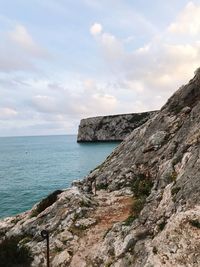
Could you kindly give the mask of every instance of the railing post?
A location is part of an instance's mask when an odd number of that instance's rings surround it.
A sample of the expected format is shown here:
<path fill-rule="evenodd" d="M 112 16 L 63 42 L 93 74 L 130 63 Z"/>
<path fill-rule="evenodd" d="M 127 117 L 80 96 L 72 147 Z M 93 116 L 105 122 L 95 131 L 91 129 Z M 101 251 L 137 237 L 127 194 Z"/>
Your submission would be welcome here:
<path fill-rule="evenodd" d="M 46 256 L 47 258 L 47 267 L 50 267 L 49 254 L 49 232 L 47 230 L 43 230 L 41 231 L 41 235 L 45 240 L 46 238 L 47 246 Z"/>

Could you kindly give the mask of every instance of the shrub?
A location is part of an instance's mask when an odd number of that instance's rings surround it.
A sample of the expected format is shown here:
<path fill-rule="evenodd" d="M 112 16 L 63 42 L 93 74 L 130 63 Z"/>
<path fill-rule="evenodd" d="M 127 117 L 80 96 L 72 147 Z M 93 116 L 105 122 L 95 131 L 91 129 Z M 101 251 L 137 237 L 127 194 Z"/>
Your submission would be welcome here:
<path fill-rule="evenodd" d="M 144 206 L 145 202 L 145 198 L 143 197 L 141 198 L 137 198 L 139 199 L 134 200 L 132 208 L 132 211 L 135 218 L 137 218 L 139 215 Z"/>
<path fill-rule="evenodd" d="M 152 186 L 153 186 L 153 181 L 148 177 L 147 177 L 143 174 L 139 174 L 134 180 L 131 185 L 131 189 L 134 194 L 134 197 L 132 207 L 132 212 L 130 216 L 124 221 L 125 225 L 129 225 L 137 218 L 138 218 L 141 211 L 144 207 L 146 200 L 146 198 L 150 195 Z"/>
<path fill-rule="evenodd" d="M 147 178 L 146 177 L 145 175 L 141 174 L 137 176 L 131 186 L 131 188 L 133 192 L 135 197 L 140 197 L 144 196 L 146 197 L 150 194 L 152 186 L 153 186 L 153 181 L 152 183 L 151 179 Z"/>
<path fill-rule="evenodd" d="M 124 225 L 128 226 L 132 224 L 132 223 L 135 219 L 136 217 L 134 215 L 130 215 L 124 222 Z"/>
<path fill-rule="evenodd" d="M 171 192 L 172 196 L 176 195 L 180 190 L 182 188 L 178 187 L 173 187 L 171 190 Z"/>
<path fill-rule="evenodd" d="M 172 109 L 173 113 L 176 115 L 181 112 L 181 110 L 184 108 L 182 106 L 177 104 L 178 105 L 175 105 Z"/>
<path fill-rule="evenodd" d="M 165 227 L 166 223 L 167 225 L 166 221 L 161 222 L 158 226 L 160 231 L 163 231 Z"/>
<path fill-rule="evenodd" d="M 5 238 L 0 245 L 0 266 L 5 267 L 29 267 L 33 259 L 28 248 L 21 244 L 20 245 L 20 241 L 24 238 L 20 236 L 16 236 L 18 237 Z"/>
<path fill-rule="evenodd" d="M 200 223 L 197 219 L 195 220 L 191 220 L 189 221 L 192 226 L 197 228 L 200 229 Z"/>
<path fill-rule="evenodd" d="M 102 183 L 101 184 L 97 184 L 96 186 L 96 190 L 106 190 L 108 188 L 108 184 Z"/>
<path fill-rule="evenodd" d="M 171 181 L 169 182 L 175 182 L 177 178 L 177 172 L 176 171 L 172 172 L 172 173 L 169 180 Z"/>

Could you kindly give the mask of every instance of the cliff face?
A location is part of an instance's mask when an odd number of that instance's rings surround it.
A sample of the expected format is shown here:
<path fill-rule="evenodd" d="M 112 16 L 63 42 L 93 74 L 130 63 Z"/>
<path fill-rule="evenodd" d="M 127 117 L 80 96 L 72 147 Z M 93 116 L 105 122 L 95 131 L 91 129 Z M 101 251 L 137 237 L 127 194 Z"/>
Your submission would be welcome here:
<path fill-rule="evenodd" d="M 45 266 L 44 260 L 45 256 L 45 243 L 40 236 L 40 230 L 44 228 L 49 229 L 51 238 L 50 244 L 52 266 L 89 267 L 124 267 L 131 266 L 135 267 L 188 266 L 198 267 L 200 260 L 200 244 L 199 240 L 200 224 L 200 118 L 200 73 L 198 70 L 195 76 L 187 85 L 180 88 L 168 101 L 158 113 L 141 126 L 133 131 L 113 152 L 105 161 L 81 181 L 74 182 L 74 187 L 58 194 L 52 205 L 52 197 L 36 205 L 32 210 L 17 216 L 0 221 L 0 241 L 16 236 L 21 240 L 17 248 L 24 246 L 29 249 L 34 258 L 32 266 Z M 96 184 L 97 194 L 94 195 Z"/>
<path fill-rule="evenodd" d="M 127 136 L 136 128 L 140 126 L 146 122 L 149 118 L 156 114 L 156 110 L 151 112 L 136 113 L 130 114 L 125 114 L 109 116 L 102 116 L 84 119 L 82 119 L 79 126 L 77 142 L 81 142 L 104 141 L 120 141 L 124 140 L 126 136 Z"/>

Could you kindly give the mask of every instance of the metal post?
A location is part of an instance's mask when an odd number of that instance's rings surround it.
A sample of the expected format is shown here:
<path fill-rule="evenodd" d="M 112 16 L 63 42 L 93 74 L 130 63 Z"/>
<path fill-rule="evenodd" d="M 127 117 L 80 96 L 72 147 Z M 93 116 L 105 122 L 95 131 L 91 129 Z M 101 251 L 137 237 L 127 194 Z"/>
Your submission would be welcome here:
<path fill-rule="evenodd" d="M 50 267 L 49 254 L 49 232 L 47 230 L 43 230 L 41 231 L 41 235 L 45 240 L 46 238 L 47 244 L 47 253 L 46 251 L 47 259 L 47 267 Z"/>

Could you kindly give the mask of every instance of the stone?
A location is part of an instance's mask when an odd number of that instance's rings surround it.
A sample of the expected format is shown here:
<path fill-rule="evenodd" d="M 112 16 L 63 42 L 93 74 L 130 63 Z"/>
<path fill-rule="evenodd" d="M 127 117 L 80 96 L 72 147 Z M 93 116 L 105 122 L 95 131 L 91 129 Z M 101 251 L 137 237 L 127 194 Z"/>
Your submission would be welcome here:
<path fill-rule="evenodd" d="M 146 122 L 149 118 L 156 114 L 156 111 L 152 111 L 150 112 L 137 113 L 129 114 L 124 114 L 108 116 L 102 116 L 84 119 L 81 120 L 79 127 L 77 141 L 79 142 L 83 142 L 106 141 L 121 141 L 125 139 L 134 129 L 140 126 Z"/>
<path fill-rule="evenodd" d="M 67 265 L 70 261 L 71 257 L 70 254 L 69 254 L 67 249 L 63 251 L 54 257 L 54 259 L 52 263 L 52 266 L 57 267 L 63 267 L 67 266 Z"/>
<path fill-rule="evenodd" d="M 101 267 L 110 266 L 114 267 L 187 266 L 198 267 L 200 260 L 200 244 L 199 240 L 200 222 L 200 133 L 200 69 L 189 83 L 179 88 L 161 109 L 140 126 L 132 131 L 118 147 L 109 155 L 105 161 L 81 181 L 76 181 L 73 187 L 64 191 L 58 195 L 53 204 L 48 206 L 38 214 L 33 213 L 38 204 L 29 211 L 13 217 L 0 220 L 0 246 L 5 236 L 9 238 L 15 236 L 19 238 L 19 244 L 26 240 L 25 244 L 33 257 L 32 266 L 43 267 L 45 263 L 46 242 L 40 236 L 40 230 L 47 229 L 50 233 L 50 245 L 52 266 L 87 267 Z M 132 194 L 135 182 L 139 180 L 138 187 L 138 194 Z M 92 191 L 95 182 L 99 186 L 95 196 Z M 103 135 L 102 129 L 98 132 Z M 146 188 L 151 183 L 151 187 Z"/>
<path fill-rule="evenodd" d="M 96 222 L 96 219 L 92 218 L 83 218 L 85 219 L 81 219 L 77 221 L 76 220 L 75 226 L 78 228 L 82 229 L 86 229 L 95 224 L 96 224 L 97 220 Z"/>

